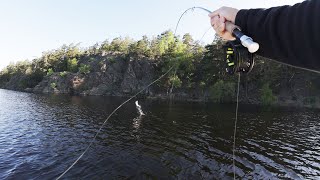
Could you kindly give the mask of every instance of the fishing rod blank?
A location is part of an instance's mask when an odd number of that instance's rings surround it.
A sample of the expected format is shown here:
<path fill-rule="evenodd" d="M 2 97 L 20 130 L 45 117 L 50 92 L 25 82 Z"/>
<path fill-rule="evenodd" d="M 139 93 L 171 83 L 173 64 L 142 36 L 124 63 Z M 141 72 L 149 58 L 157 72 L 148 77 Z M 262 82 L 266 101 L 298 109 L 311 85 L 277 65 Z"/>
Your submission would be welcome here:
<path fill-rule="evenodd" d="M 230 22 L 226 22 L 226 30 L 232 34 L 236 39 L 240 41 L 243 46 L 247 48 L 250 53 L 255 53 L 259 48 L 259 44 L 255 42 L 254 42 L 252 38 L 242 33 L 240 27 L 237 26 Z M 205 8 L 201 7 L 194 7 L 190 9 L 200 9 L 205 11 L 209 13 L 209 14 L 212 13 L 211 11 Z"/>

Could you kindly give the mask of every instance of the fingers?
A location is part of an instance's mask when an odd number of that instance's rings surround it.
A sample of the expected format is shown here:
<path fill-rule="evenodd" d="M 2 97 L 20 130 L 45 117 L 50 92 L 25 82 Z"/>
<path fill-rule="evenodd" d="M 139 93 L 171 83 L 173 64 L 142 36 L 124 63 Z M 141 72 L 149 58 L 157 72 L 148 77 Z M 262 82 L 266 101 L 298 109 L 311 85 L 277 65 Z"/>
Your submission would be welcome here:
<path fill-rule="evenodd" d="M 234 8 L 228 7 L 222 7 L 220 8 L 215 11 L 214 11 L 208 15 L 211 19 L 212 18 L 216 16 L 219 16 L 220 18 L 222 17 L 225 18 L 221 20 L 223 20 L 232 21 L 230 22 L 235 23 L 235 19 L 237 14 L 239 10 Z"/>
<path fill-rule="evenodd" d="M 224 18 L 220 18 L 217 16 L 213 16 L 215 17 L 211 18 L 211 24 L 215 31 L 219 34 L 220 34 L 225 31 L 226 25 L 225 20 Z"/>
<path fill-rule="evenodd" d="M 211 18 L 211 24 L 213 27 L 217 27 L 220 23 L 218 22 L 220 21 L 218 16 L 213 16 L 215 17 Z"/>
<path fill-rule="evenodd" d="M 226 21 L 226 19 L 224 18 L 222 18 L 218 16 L 215 16 L 211 18 L 211 24 L 217 35 L 221 37 L 222 39 L 227 40 L 234 40 L 234 38 L 231 33 L 226 30 L 227 24 L 231 22 Z"/>
<path fill-rule="evenodd" d="M 223 32 L 226 30 L 226 24 L 225 23 L 221 23 L 219 27 L 218 25 L 218 31 Z"/>
<path fill-rule="evenodd" d="M 226 22 L 226 18 L 222 16 L 220 16 L 220 21 L 221 23 L 225 23 Z"/>
<path fill-rule="evenodd" d="M 216 16 L 219 16 L 220 15 L 219 12 L 220 9 L 219 9 L 215 11 L 214 11 L 208 15 L 211 19 L 212 18 Z"/>
<path fill-rule="evenodd" d="M 227 7 L 221 7 L 221 8 L 213 12 L 208 15 L 210 18 L 210 22 L 213 28 L 216 32 L 216 34 L 226 40 L 233 40 L 235 39 L 232 34 L 230 30 L 230 25 L 227 24 L 232 23 L 234 24 L 235 18 L 238 11 L 238 10 L 233 8 Z"/>
<path fill-rule="evenodd" d="M 218 30 L 222 32 L 224 32 L 226 29 L 226 19 L 224 17 L 220 17 L 219 21 L 220 20 L 219 24 L 220 22 Z"/>

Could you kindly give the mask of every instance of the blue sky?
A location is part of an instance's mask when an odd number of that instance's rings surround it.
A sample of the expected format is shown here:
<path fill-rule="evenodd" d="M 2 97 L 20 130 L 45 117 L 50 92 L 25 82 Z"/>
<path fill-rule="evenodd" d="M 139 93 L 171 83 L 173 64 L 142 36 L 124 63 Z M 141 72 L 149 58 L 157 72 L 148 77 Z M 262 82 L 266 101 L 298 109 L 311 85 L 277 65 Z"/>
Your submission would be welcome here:
<path fill-rule="evenodd" d="M 41 56 L 42 52 L 57 48 L 64 44 L 79 43 L 85 47 L 104 40 L 122 36 L 127 36 L 138 39 L 145 35 L 150 37 L 155 36 L 166 30 L 170 29 L 174 30 L 177 21 L 181 14 L 188 8 L 195 6 L 201 6 L 211 10 L 214 10 L 222 6 L 232 6 L 240 9 L 245 8 L 256 8 L 260 7 L 265 8 L 287 4 L 292 5 L 303 0 L 231 0 L 227 1 L 217 0 L 89 0 L 4 0 L 0 0 L 0 69 L 7 65 L 11 62 L 15 62 L 19 60 L 30 59 Z M 196 11 L 187 14 L 183 19 L 178 30 L 177 34 L 191 33 L 198 41 L 204 33 L 210 26 L 208 17 L 206 13 L 201 11 Z M 212 42 L 214 36 L 214 32 L 210 31 L 204 38 L 204 43 Z"/>

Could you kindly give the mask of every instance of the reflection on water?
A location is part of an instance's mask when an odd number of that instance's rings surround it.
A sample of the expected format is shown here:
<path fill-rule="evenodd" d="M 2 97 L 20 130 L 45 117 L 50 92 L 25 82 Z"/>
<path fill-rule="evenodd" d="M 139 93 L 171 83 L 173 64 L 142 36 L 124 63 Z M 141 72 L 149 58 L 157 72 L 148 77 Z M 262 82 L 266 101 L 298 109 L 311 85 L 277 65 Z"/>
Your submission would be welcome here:
<path fill-rule="evenodd" d="M 132 123 L 133 129 L 133 136 L 135 136 L 137 140 L 137 142 L 140 142 L 140 137 L 139 133 L 140 129 L 139 131 L 142 122 L 143 116 L 144 115 L 139 115 L 139 116 L 133 119 L 133 125 Z"/>
<path fill-rule="evenodd" d="M 189 103 L 169 103 L 158 101 L 139 100 L 147 115 L 143 116 L 137 115 L 136 107 L 134 101 L 127 104 L 114 115 L 106 125 L 88 152 L 65 177 L 69 179 L 153 179 L 232 179 L 232 152 L 234 113 L 234 105 L 224 105 Z M 0 179 L 54 179 L 68 167 L 84 150 L 110 112 L 125 100 L 121 98 L 92 97 L 47 96 L 0 90 Z M 240 105 L 240 109 L 238 125 L 236 156 L 236 169 L 237 177 L 243 179 L 317 179 L 320 175 L 320 118 L 319 111 L 288 109 L 277 109 L 267 112 L 261 111 L 259 107 Z"/>

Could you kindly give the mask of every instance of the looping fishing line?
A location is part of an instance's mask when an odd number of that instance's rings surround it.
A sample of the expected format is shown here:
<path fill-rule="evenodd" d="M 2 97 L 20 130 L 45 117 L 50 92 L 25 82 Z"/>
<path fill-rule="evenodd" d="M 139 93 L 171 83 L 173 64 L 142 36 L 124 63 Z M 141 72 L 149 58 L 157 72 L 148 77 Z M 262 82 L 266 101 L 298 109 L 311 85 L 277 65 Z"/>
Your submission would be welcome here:
<path fill-rule="evenodd" d="M 104 122 L 102 124 L 97 132 L 87 147 L 81 154 L 59 177 L 56 178 L 56 180 L 62 179 L 61 178 L 80 160 L 89 149 L 92 145 L 104 126 L 115 112 L 121 108 L 124 105 L 130 101 L 138 95 L 144 91 L 152 85 L 164 77 L 169 73 L 170 73 L 175 66 L 176 65 L 172 65 L 168 71 L 163 74 L 158 78 L 131 97 L 118 106 L 116 109 L 114 109 Z M 204 8 L 198 7 L 194 7 L 186 10 L 180 17 L 175 29 L 174 36 L 175 38 L 177 30 L 177 29 L 182 18 L 189 10 L 193 10 L 196 8 L 205 10 Z M 206 31 L 205 35 L 207 33 Z M 204 38 L 204 35 L 203 36 Z"/>
<path fill-rule="evenodd" d="M 116 109 L 114 109 L 104 122 L 102 124 L 92 140 L 85 150 L 82 153 L 72 164 L 72 165 L 67 168 L 60 176 L 56 178 L 57 180 L 62 178 L 76 163 L 80 160 L 89 149 L 101 131 L 104 126 L 114 113 L 118 110 L 124 105 L 130 101 L 138 95 L 144 91 L 152 85 L 164 77 L 169 73 L 171 72 L 175 65 L 173 65 L 170 69 L 158 78 L 131 97 L 118 106 Z M 237 99 L 236 102 L 236 117 L 234 126 L 233 145 L 233 169 L 234 179 L 236 178 L 235 165 L 235 157 L 236 137 L 237 124 L 238 116 L 239 101 L 240 81 L 240 74 L 239 72 L 238 79 Z M 180 22 L 182 18 L 188 11 L 196 9 L 200 9 L 209 13 L 212 13 L 209 10 L 201 7 L 194 7 L 187 9 L 180 17 L 177 24 L 175 29 L 174 36 L 175 37 Z M 276 61 L 274 61 L 280 64 L 282 64 L 295 68 L 304 70 L 315 73 L 320 74 L 320 71 L 313 70 L 305 68 L 299 67 Z M 201 41 L 209 30 L 212 28 L 210 27 L 204 34 L 201 38 L 200 42 Z"/>
<path fill-rule="evenodd" d="M 83 156 L 89 149 L 95 140 L 102 129 L 106 123 L 111 117 L 114 113 L 124 105 L 130 101 L 138 95 L 144 91 L 149 87 L 161 79 L 165 76 L 172 70 L 174 66 L 172 66 L 169 70 L 151 83 L 137 93 L 125 101 L 121 104 L 115 109 L 111 112 L 111 113 L 103 123 L 100 127 L 98 131 L 95 135 L 93 139 L 92 139 L 90 143 L 80 156 L 75 160 L 73 164 L 58 177 L 57 180 L 64 176 Z"/>

